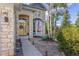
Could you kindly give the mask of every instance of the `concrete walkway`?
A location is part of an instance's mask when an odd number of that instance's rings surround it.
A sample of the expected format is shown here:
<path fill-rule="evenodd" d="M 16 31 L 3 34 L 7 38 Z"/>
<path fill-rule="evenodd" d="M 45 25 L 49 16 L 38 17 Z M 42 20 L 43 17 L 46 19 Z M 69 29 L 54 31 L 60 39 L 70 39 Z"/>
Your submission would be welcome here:
<path fill-rule="evenodd" d="M 22 44 L 23 56 L 42 56 L 42 55 L 31 43 L 26 39 L 21 39 Z"/>

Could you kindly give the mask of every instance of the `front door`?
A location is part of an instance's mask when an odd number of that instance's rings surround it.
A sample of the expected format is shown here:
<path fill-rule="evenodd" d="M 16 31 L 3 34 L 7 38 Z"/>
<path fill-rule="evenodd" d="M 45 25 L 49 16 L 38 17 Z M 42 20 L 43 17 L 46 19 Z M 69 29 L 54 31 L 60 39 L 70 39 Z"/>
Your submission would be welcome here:
<path fill-rule="evenodd" d="M 25 18 L 23 14 L 19 19 L 17 25 L 17 34 L 21 36 L 23 36 L 28 35 L 29 31 L 29 24 L 27 23 L 29 23 L 27 18 L 26 16 Z M 22 16 L 23 16 L 24 17 L 22 17 Z"/>

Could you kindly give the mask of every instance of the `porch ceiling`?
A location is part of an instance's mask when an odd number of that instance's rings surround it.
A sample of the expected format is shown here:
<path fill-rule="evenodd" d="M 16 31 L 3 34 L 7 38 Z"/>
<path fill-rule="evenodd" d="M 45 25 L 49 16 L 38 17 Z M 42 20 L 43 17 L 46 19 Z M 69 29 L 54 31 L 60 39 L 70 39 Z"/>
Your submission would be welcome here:
<path fill-rule="evenodd" d="M 43 10 L 45 9 L 39 8 L 37 8 L 29 5 L 23 4 L 22 3 L 22 8 L 27 9 L 33 11 L 39 10 Z"/>

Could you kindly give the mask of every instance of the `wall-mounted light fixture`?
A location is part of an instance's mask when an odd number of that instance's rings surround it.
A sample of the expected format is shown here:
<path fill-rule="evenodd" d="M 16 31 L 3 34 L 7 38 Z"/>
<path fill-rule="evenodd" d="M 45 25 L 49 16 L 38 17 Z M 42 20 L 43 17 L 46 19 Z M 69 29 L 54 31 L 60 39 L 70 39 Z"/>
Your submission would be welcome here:
<path fill-rule="evenodd" d="M 5 22 L 9 22 L 8 13 L 9 12 L 3 12 L 4 20 Z"/>
<path fill-rule="evenodd" d="M 7 16 L 5 16 L 4 19 L 5 22 L 9 22 L 9 20 Z"/>

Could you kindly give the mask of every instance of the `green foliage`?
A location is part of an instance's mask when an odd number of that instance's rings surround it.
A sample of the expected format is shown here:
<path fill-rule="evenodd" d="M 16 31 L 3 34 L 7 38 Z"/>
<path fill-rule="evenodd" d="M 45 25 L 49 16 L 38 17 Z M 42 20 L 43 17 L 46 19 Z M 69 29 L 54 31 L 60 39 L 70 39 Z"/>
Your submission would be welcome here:
<path fill-rule="evenodd" d="M 48 26 L 46 22 L 45 23 L 45 33 L 48 34 Z"/>
<path fill-rule="evenodd" d="M 44 41 L 49 39 L 49 36 L 47 35 L 43 36 L 42 38 Z"/>
<path fill-rule="evenodd" d="M 51 20 L 52 28 L 51 26 L 52 30 L 53 34 L 52 32 L 53 36 L 53 39 L 55 39 L 57 35 L 56 29 L 57 25 L 57 21 L 58 21 L 60 16 L 63 16 L 64 12 L 58 12 L 58 8 L 64 7 L 62 8 L 67 8 L 67 4 L 65 3 L 55 3 L 49 6 L 51 6 L 51 10 L 53 7 L 56 11 L 57 12 L 50 14 L 52 15 Z"/>
<path fill-rule="evenodd" d="M 42 37 L 42 40 L 47 41 L 49 41 L 53 39 L 51 38 L 47 35 L 46 35 Z"/>
<path fill-rule="evenodd" d="M 75 23 L 78 28 L 79 26 L 79 11 L 78 11 L 76 23 Z"/>
<path fill-rule="evenodd" d="M 70 18 L 68 10 L 67 9 L 64 13 L 63 18 L 63 22 L 61 23 L 61 27 L 65 28 L 71 25 L 70 24 L 69 18 Z"/>
<path fill-rule="evenodd" d="M 76 26 L 72 26 L 70 27 L 64 28 L 61 30 L 60 31 L 57 37 L 58 41 L 59 41 L 60 47 L 65 53 L 67 55 L 79 55 L 79 30 Z"/>
<path fill-rule="evenodd" d="M 60 7 L 67 7 L 67 4 L 65 3 L 53 3 L 53 7 L 55 8 Z"/>

